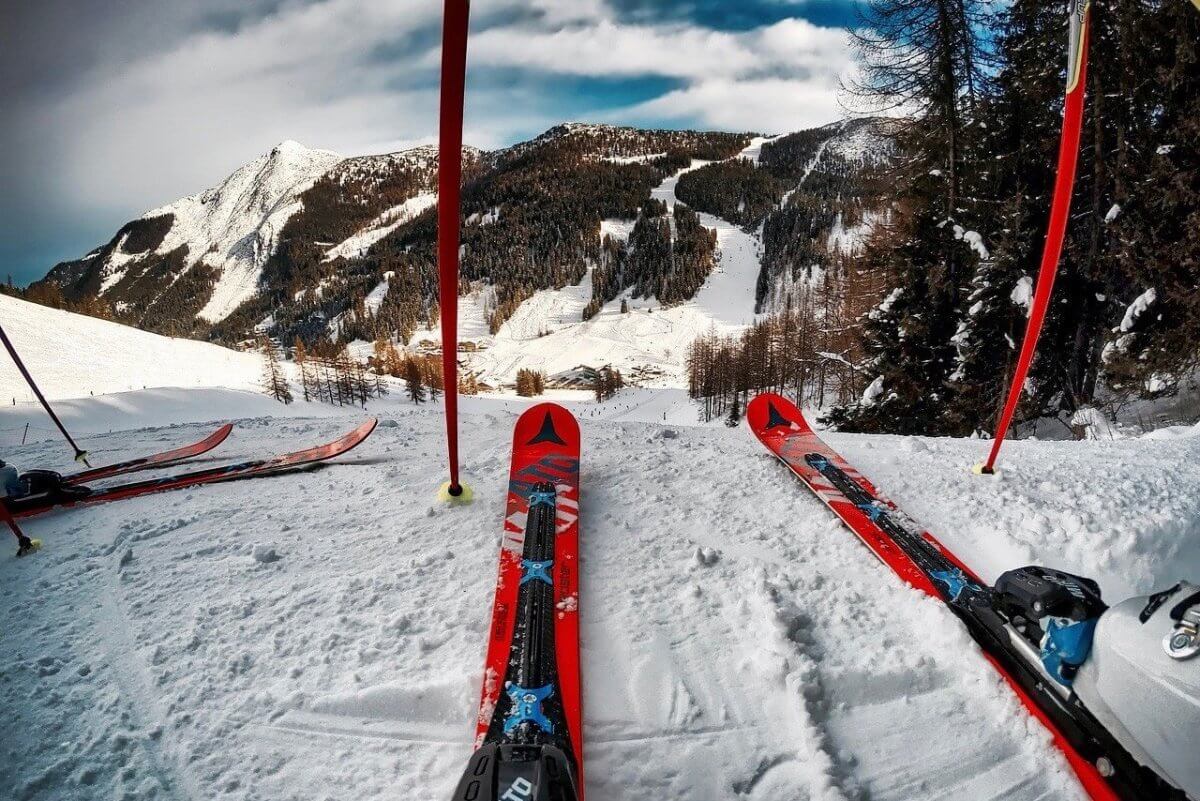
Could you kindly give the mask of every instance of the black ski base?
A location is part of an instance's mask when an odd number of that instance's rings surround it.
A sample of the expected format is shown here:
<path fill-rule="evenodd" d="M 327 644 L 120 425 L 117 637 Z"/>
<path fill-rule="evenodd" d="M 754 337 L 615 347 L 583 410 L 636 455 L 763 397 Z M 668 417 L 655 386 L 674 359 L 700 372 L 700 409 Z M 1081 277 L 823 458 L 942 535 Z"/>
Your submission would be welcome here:
<path fill-rule="evenodd" d="M 575 780 L 568 757 L 559 749 L 551 745 L 485 744 L 475 751 L 451 801 L 575 801 L 578 797 Z"/>

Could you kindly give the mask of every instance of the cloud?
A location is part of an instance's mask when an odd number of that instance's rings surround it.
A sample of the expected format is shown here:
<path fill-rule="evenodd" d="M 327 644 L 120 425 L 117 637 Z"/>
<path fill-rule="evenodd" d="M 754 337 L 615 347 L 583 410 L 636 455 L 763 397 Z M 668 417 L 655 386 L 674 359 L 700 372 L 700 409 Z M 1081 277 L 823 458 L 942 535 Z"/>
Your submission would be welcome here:
<path fill-rule="evenodd" d="M 145 210 L 208 187 L 284 138 L 350 155 L 398 148 L 436 138 L 442 4 L 436 0 L 112 0 L 104 15 L 79 8 L 67 0 L 30 4 L 15 19 L 25 38 L 0 57 L 7 76 L 0 82 L 0 97 L 8 112 L 0 119 L 0 150 L 19 155 L 2 168 L 8 192 L 0 200 L 0 269 L 15 261 L 40 261 L 38 273 L 57 259 L 78 255 L 80 239 L 108 230 Z M 778 4 L 759 2 L 745 7 L 737 26 L 721 30 L 698 21 L 712 4 L 679 1 L 645 4 L 633 0 L 477 0 L 473 3 L 466 141 L 490 149 L 524 138 L 566 118 L 782 132 L 836 118 L 837 77 L 849 64 L 843 28 L 822 27 L 798 18 L 778 19 Z M 777 6 L 761 25 L 753 24 L 760 7 Z"/>
<path fill-rule="evenodd" d="M 709 79 L 686 89 L 672 91 L 659 98 L 639 104 L 627 110 L 626 115 L 638 120 L 701 120 L 715 128 L 730 130 L 748 129 L 771 134 L 788 132 L 821 125 L 837 118 L 840 113 L 836 97 L 822 81 L 811 82 L 774 78 L 749 80 Z"/>
<path fill-rule="evenodd" d="M 722 128 L 789 131 L 830 121 L 838 117 L 837 91 L 840 78 L 851 66 L 844 30 L 820 27 L 796 18 L 744 32 L 717 31 L 677 24 L 637 25 L 602 19 L 587 27 L 534 31 L 504 28 L 485 31 L 472 39 L 471 64 L 479 68 L 516 67 L 569 75 L 666 76 L 681 79 L 686 86 L 605 116 L 611 119 L 653 120 L 657 117 Z"/>

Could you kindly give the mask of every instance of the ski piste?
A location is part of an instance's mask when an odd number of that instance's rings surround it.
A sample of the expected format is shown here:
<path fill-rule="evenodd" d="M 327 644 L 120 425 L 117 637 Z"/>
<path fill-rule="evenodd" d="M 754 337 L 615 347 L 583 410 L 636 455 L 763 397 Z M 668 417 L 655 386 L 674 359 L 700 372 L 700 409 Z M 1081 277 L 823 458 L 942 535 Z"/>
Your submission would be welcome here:
<path fill-rule="evenodd" d="M 580 433 L 573 415 L 558 405 L 546 403 L 531 407 L 520 416 L 514 431 L 509 487 L 492 618 L 476 731 L 476 749 L 454 794 L 453 801 L 584 801 L 579 653 L 579 536 L 578 529 Z"/>
<path fill-rule="evenodd" d="M 88 482 L 144 470 L 170 466 L 182 461 L 196 457 L 214 449 L 228 438 L 233 428 L 233 424 L 225 424 L 203 439 L 189 445 L 140 458 L 117 463 L 63 476 L 63 481 L 74 484 L 82 484 Z"/>
<path fill-rule="evenodd" d="M 990 662 L 1006 680 L 1028 710 L 1048 729 L 1057 748 L 1063 753 L 1088 795 L 1096 801 L 1165 801 L 1172 798 L 1183 801 L 1184 795 L 1134 760 L 1067 688 L 1060 685 L 1042 667 L 1037 657 L 994 602 L 994 591 L 931 535 L 915 526 L 898 508 L 815 434 L 798 408 L 789 400 L 771 392 L 756 396 L 747 406 L 746 421 L 758 439 L 837 515 L 881 561 L 913 587 L 945 603 L 965 625 Z"/>
<path fill-rule="evenodd" d="M 96 489 L 65 483 L 59 492 L 46 492 L 5 500 L 6 505 L 14 517 L 21 518 L 40 514 L 56 508 L 96 504 L 176 489 L 248 478 L 265 476 L 309 466 L 344 454 L 363 442 L 375 429 L 378 420 L 370 419 L 336 440 L 322 445 L 281 455 L 273 458 L 255 460 Z"/>

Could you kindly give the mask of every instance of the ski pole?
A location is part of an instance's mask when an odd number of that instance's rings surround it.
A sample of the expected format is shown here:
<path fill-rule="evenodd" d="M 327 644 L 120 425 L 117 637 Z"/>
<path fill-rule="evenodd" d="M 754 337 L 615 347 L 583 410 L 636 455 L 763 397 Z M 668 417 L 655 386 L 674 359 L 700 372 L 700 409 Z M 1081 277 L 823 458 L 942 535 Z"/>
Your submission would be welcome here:
<path fill-rule="evenodd" d="M 40 541 L 30 539 L 20 528 L 7 506 L 4 499 L 0 499 L 0 518 L 10 529 L 18 541 L 18 556 L 23 556 L 37 549 L 40 545 Z"/>
<path fill-rule="evenodd" d="M 455 503 L 470 502 L 472 492 L 460 482 L 458 448 L 457 309 L 459 269 L 462 148 L 469 10 L 469 0 L 446 0 L 444 8 L 440 98 L 438 229 L 439 300 L 441 320 L 444 403 L 448 457 L 449 480 L 438 492 L 442 500 Z"/>
<path fill-rule="evenodd" d="M 1071 0 L 1068 12 L 1070 21 L 1067 78 L 1057 171 L 1050 208 L 1050 218 L 1034 295 L 1020 352 L 986 462 L 975 467 L 974 472 L 991 475 L 1023 391 L 1026 378 L 1036 351 L 1038 339 L 1046 316 L 1065 239 L 1075 179 L 1084 104 L 1087 68 L 1088 25 L 1091 0 Z"/>
<path fill-rule="evenodd" d="M 14 346 L 2 327 L 0 327 L 0 338 L 12 359 L 43 407 L 75 452 L 75 460 L 91 467 L 87 460 L 87 452 L 79 448 L 44 396 L 20 357 Z"/>

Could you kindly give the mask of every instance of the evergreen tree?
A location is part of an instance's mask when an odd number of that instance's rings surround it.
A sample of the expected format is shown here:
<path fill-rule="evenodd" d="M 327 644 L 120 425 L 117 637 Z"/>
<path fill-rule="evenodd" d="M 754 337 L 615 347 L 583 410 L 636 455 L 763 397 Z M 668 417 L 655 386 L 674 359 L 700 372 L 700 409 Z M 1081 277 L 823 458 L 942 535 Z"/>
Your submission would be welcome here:
<path fill-rule="evenodd" d="M 416 360 L 410 358 L 405 362 L 404 371 L 404 376 L 406 388 L 406 392 L 410 400 L 415 404 L 419 404 L 424 402 L 426 398 L 425 388 L 423 384 L 420 366 Z"/>
<path fill-rule="evenodd" d="M 258 338 L 258 346 L 264 357 L 264 373 L 263 382 L 266 392 L 279 401 L 285 404 L 290 404 L 293 400 L 289 385 L 280 362 L 278 346 L 269 338 L 264 335 Z"/>

